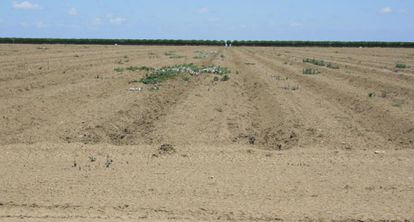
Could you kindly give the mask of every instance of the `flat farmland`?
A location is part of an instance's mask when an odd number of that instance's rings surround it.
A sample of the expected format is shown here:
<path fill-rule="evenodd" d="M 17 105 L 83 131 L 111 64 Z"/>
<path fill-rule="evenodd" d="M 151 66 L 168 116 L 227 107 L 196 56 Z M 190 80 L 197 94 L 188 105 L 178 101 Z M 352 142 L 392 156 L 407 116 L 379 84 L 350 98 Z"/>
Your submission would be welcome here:
<path fill-rule="evenodd" d="M 414 220 L 414 49 L 376 48 L 246 47 L 147 46 L 39 45 L 12 45 L 2 44 L 0 51 L 0 221 L 261 221 L 345 221 Z M 146 84 L 142 80 L 165 71 L 174 72 L 174 76 Z M 218 73 L 215 68 L 230 70 L 227 74 Z"/>

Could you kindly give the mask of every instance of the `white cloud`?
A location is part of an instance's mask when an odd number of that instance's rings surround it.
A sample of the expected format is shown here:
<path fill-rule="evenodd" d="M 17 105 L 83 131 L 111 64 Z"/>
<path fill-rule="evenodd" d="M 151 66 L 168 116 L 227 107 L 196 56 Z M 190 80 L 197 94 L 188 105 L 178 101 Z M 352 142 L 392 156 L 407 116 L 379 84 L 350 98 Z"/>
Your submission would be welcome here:
<path fill-rule="evenodd" d="M 75 8 L 70 8 L 68 11 L 68 15 L 72 16 L 76 16 L 78 13 L 77 14 L 77 9 Z"/>
<path fill-rule="evenodd" d="M 20 2 L 14 1 L 13 0 L 12 5 L 14 9 L 31 10 L 38 10 L 42 8 L 39 5 L 31 3 L 32 2 L 26 1 Z"/>
<path fill-rule="evenodd" d="M 385 7 L 380 10 L 380 14 L 389 14 L 394 12 L 394 10 L 390 7 Z"/>
<path fill-rule="evenodd" d="M 204 14 L 209 12 L 209 8 L 205 7 L 204 7 L 197 9 L 197 12 L 201 14 Z"/>

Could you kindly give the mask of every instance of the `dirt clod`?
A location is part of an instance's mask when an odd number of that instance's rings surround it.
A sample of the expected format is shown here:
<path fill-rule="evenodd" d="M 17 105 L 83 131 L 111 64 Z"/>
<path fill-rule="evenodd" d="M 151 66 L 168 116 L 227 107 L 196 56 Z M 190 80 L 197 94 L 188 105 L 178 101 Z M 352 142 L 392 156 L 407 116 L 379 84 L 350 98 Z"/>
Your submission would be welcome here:
<path fill-rule="evenodd" d="M 162 144 L 159 149 L 159 154 L 172 154 L 176 152 L 176 151 L 173 145 L 169 144 Z"/>

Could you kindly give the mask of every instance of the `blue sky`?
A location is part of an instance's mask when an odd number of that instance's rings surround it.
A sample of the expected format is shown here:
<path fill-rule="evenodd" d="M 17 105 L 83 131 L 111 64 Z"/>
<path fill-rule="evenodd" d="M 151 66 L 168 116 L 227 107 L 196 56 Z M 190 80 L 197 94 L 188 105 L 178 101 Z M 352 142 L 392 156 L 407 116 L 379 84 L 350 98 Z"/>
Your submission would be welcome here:
<path fill-rule="evenodd" d="M 414 41 L 414 0 L 255 0 L 115 0 L 0 0 L 0 37 L 38 37 L 61 38 L 125 38 L 140 39 L 144 38 L 159 39 L 212 39 L 235 40 L 303 40 L 390 41 Z"/>

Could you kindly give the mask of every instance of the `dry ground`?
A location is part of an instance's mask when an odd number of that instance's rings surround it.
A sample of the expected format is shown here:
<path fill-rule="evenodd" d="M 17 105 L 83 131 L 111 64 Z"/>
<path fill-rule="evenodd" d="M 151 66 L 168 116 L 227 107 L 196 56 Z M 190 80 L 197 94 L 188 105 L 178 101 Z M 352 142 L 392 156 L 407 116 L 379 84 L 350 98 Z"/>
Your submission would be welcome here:
<path fill-rule="evenodd" d="M 316 221 L 343 221 L 414 220 L 414 49 L 306 48 L 259 48 L 100 46 L 32 45 L 0 45 L 0 221 L 213 221 Z M 164 82 L 157 91 L 138 83 L 128 84 L 129 81 L 143 76 L 145 72 L 116 72 L 113 68 L 144 65 L 155 67 L 190 62 L 202 65 L 214 64 L 229 67 L 232 71 L 229 81 L 214 82 L 211 74 L 191 78 L 189 82 L 181 78 Z M 339 65 L 339 70 L 302 63 L 303 58 L 316 58 Z M 158 150 L 161 144 L 173 144 L 176 153 L 162 153 Z M 302 75 L 304 67 L 318 68 L 321 72 L 317 75 Z M 205 52 L 208 56 L 202 59 L 194 58 L 196 50 Z M 395 63 L 406 63 L 410 68 L 396 70 Z M 130 87 L 144 87 L 142 92 L 129 92 Z M 183 58 L 171 57 L 167 52 L 173 52 Z"/>

